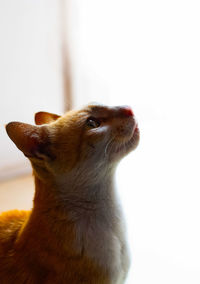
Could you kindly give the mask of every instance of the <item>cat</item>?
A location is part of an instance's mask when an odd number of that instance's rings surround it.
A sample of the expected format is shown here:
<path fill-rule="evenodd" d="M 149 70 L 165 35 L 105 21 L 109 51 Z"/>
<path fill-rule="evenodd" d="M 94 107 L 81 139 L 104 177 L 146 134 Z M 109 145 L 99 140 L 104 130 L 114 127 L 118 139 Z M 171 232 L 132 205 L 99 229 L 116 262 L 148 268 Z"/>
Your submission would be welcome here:
<path fill-rule="evenodd" d="M 119 203 L 115 191 L 113 176 L 118 162 L 138 145 L 140 135 L 136 120 L 131 108 L 126 106 L 109 107 L 103 105 L 91 104 L 79 110 L 72 110 L 61 116 L 45 112 L 35 113 L 35 125 L 18 122 L 10 122 L 6 127 L 7 134 L 16 145 L 31 162 L 35 181 L 35 193 L 32 211 L 23 211 L 13 210 L 0 214 L 0 284 L 6 284 L 44 284 L 60 284 L 64 283 L 75 284 L 119 284 L 124 283 L 129 269 L 130 264 L 126 240 L 124 222 Z"/>

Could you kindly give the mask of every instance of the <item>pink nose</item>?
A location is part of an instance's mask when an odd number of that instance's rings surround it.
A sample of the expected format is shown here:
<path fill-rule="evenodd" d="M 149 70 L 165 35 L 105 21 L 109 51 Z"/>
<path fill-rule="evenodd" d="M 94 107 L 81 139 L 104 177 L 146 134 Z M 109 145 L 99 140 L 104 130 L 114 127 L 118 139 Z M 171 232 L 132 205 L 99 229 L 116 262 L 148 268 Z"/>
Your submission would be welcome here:
<path fill-rule="evenodd" d="M 133 116 L 134 114 L 132 110 L 129 106 L 123 106 L 121 110 L 123 114 L 123 115 L 128 116 Z"/>

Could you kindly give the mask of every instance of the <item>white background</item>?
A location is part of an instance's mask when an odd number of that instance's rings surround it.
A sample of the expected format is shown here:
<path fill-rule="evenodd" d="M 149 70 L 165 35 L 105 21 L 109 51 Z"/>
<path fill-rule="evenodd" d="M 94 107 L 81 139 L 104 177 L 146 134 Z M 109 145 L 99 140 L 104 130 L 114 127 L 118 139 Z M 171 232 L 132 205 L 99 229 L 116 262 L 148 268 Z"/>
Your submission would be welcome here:
<path fill-rule="evenodd" d="M 127 104 L 131 105 L 138 119 L 141 132 L 141 142 L 136 150 L 120 163 L 116 177 L 119 192 L 125 212 L 127 222 L 130 247 L 132 255 L 132 265 L 127 284 L 200 284 L 200 181 L 199 175 L 200 153 L 199 115 L 200 75 L 200 1 L 188 0 L 184 1 L 172 0 L 165 1 L 101 0 L 70 0 L 68 7 L 70 13 L 68 37 L 70 38 L 70 48 L 73 66 L 73 89 L 75 96 L 75 106 L 80 106 L 91 101 L 98 101 L 102 103 L 114 105 Z M 18 99 L 13 102 L 9 99 L 9 105 L 13 112 L 13 120 L 16 106 L 19 112 L 26 107 L 30 109 L 33 101 L 33 84 L 28 82 L 27 86 L 30 94 L 29 99 L 20 104 Z M 46 110 L 56 112 L 59 107 L 52 103 L 48 109 L 42 88 L 47 88 L 48 84 L 55 76 L 58 83 L 57 70 L 50 80 L 36 82 L 36 87 L 41 99 Z M 35 20 L 35 15 L 38 9 L 39 1 L 19 1 L 25 6 L 27 10 L 32 9 L 32 18 L 27 17 L 23 23 L 23 28 L 28 23 Z M 40 53 L 40 45 L 37 39 L 33 40 L 32 35 L 27 32 L 15 41 L 15 45 L 21 47 L 21 43 L 26 44 L 32 40 L 38 43 L 37 49 Z M 50 20 L 39 40 L 40 44 L 48 32 L 48 27 L 52 32 L 51 21 Z M 47 12 L 56 1 L 47 2 L 41 0 Z M 16 76 L 21 80 L 17 70 L 11 65 L 12 79 Z M 23 59 L 30 46 L 26 46 L 23 53 L 18 54 L 18 58 Z M 8 28 L 13 22 L 13 17 L 6 17 Z M 9 48 L 4 54 L 4 60 L 9 58 L 10 54 Z M 33 64 L 38 57 L 34 56 L 29 66 Z M 1 75 L 7 67 L 6 63 L 2 68 Z M 41 26 L 44 19 L 43 13 L 40 19 Z M 46 74 L 47 67 L 39 73 Z M 19 88 L 15 98 L 20 96 Z M 7 89 L 7 97 L 12 93 Z M 52 90 L 52 94 L 56 92 L 57 87 Z M 9 87 L 1 87 L 1 91 Z M 40 58 L 48 55 L 43 53 Z M 19 67 L 19 60 L 15 63 Z M 5 95 L 0 94 L 4 100 Z M 48 66 L 46 61 L 43 66 Z M 9 1 L 14 5 L 15 1 Z M 38 31 L 42 30 L 38 25 Z M 35 5 L 35 10 L 31 7 Z M 26 64 L 27 60 L 22 65 Z"/>
<path fill-rule="evenodd" d="M 22 121 L 28 123 L 34 123 L 34 113 L 43 110 L 58 112 L 62 112 L 62 82 L 60 74 L 61 70 L 60 44 L 59 7 L 57 1 L 50 0 L 46 1 L 42 0 L 37 1 L 23 0 L 18 1 L 10 0 L 0 0 L 0 99 L 1 97 L 0 107 L 0 180 L 7 178 L 10 175 L 14 175 L 30 171 L 28 164 L 21 153 L 17 151 L 15 146 L 7 136 L 4 127 L 9 121 Z"/>

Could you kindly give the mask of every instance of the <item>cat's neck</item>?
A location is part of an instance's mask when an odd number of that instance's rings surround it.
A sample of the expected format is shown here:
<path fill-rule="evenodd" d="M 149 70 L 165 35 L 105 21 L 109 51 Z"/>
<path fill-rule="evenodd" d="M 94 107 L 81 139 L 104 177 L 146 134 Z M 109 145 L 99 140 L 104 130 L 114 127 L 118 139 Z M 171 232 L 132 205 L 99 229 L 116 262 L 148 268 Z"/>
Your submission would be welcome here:
<path fill-rule="evenodd" d="M 48 210 L 48 212 L 56 208 L 61 211 L 69 213 L 71 211 L 75 212 L 76 210 L 80 211 L 95 210 L 100 209 L 103 207 L 110 206 L 115 200 L 115 194 L 113 178 L 114 172 L 113 170 L 109 171 L 101 177 L 95 179 L 91 179 L 91 177 L 85 177 L 81 180 L 81 176 L 76 176 L 76 173 L 72 173 L 63 178 L 57 180 L 52 182 L 47 182 L 43 181 L 36 176 L 35 177 L 35 191 L 34 206 L 33 210 Z"/>
<path fill-rule="evenodd" d="M 46 183 L 35 176 L 35 193 L 33 210 L 27 223 L 22 233 L 22 237 L 19 244 L 23 245 L 27 243 L 27 239 L 31 239 L 33 234 L 51 235 L 55 237 L 53 242 L 55 243 L 55 240 L 63 240 L 63 245 L 66 246 L 66 242 L 65 238 L 67 238 L 67 243 L 73 243 L 73 250 L 81 250 L 82 244 L 74 243 L 74 235 L 73 235 L 75 231 L 79 231 L 79 235 L 83 235 L 87 233 L 88 224 L 90 223 L 94 226 L 99 218 L 105 225 L 105 230 L 110 226 L 114 226 L 111 221 L 116 211 L 116 202 L 113 185 L 113 179 L 109 178 L 98 183 L 96 183 L 79 188 L 79 195 L 77 185 L 72 186 L 66 182 L 59 185 L 54 183 Z M 51 243 L 51 237 L 48 242 Z"/>

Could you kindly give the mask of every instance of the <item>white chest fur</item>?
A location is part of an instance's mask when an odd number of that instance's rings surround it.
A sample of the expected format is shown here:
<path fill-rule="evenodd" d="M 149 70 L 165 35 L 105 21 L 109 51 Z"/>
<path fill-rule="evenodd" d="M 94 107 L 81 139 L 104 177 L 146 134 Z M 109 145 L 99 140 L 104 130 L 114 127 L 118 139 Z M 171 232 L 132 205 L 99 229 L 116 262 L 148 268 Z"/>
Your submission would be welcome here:
<path fill-rule="evenodd" d="M 122 216 L 119 211 L 117 207 L 112 204 L 111 208 L 106 208 L 105 204 L 103 207 L 102 207 L 90 212 L 85 212 L 82 217 L 77 224 L 76 232 L 79 237 L 83 251 L 84 254 L 91 259 L 106 271 L 110 274 L 111 284 L 118 284 L 124 283 L 129 266 L 129 259 L 125 235 L 124 234 L 124 228 Z"/>

